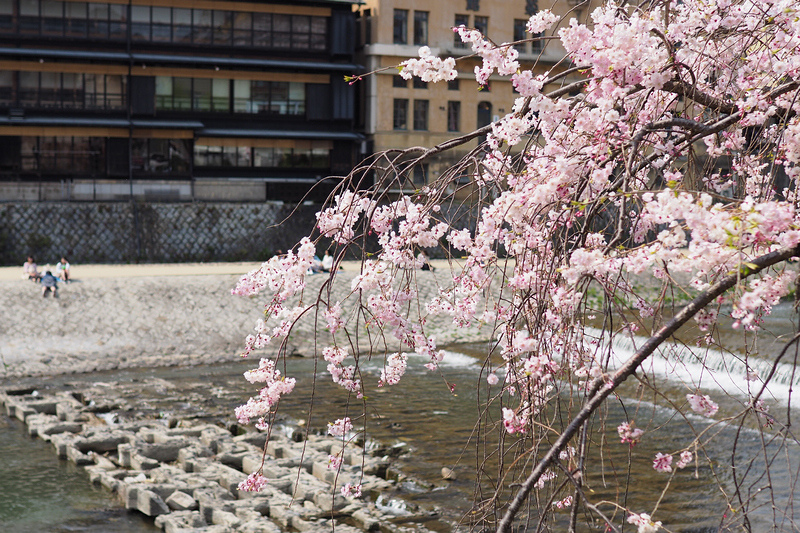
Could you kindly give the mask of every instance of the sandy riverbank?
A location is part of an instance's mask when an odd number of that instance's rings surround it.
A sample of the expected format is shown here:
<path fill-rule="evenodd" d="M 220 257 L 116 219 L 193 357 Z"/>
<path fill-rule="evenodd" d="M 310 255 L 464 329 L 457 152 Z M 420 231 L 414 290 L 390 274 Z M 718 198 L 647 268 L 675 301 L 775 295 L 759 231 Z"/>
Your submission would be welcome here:
<path fill-rule="evenodd" d="M 142 366 L 186 365 L 236 360 L 243 347 L 243 339 L 251 331 L 263 308 L 264 298 L 242 298 L 229 293 L 240 276 L 258 265 L 253 263 L 222 263 L 216 264 L 144 265 L 72 265 L 73 283 L 60 284 L 59 299 L 42 298 L 39 285 L 21 279 L 21 267 L 0 268 L 0 305 L 4 311 L 0 326 L 0 357 L 4 366 L 0 379 L 24 375 L 69 373 Z M 443 319 L 441 324 L 430 324 L 437 331 L 440 344 L 478 340 L 487 336 L 487 332 L 457 330 Z M 306 355 L 313 351 L 313 334 L 316 327 L 310 318 L 303 322 L 290 342 L 295 352 Z M 436 289 L 436 280 L 446 278 L 442 268 L 435 273 L 419 272 L 420 293 L 431 295 Z M 358 268 L 358 263 L 348 263 L 339 274 L 341 279 L 333 298 L 342 298 Z M 308 277 L 308 290 L 318 290 L 327 279 L 327 275 L 320 274 Z"/>

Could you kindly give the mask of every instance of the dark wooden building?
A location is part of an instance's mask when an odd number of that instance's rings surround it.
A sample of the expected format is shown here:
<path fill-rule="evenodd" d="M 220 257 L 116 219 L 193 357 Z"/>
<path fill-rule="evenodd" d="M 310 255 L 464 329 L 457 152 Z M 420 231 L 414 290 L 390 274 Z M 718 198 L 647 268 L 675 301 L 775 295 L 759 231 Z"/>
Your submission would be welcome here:
<path fill-rule="evenodd" d="M 347 174 L 361 154 L 364 137 L 355 130 L 355 91 L 343 78 L 360 70 L 354 62 L 355 33 L 354 1 L 323 0 L 263 1 L 154 0 L 110 0 L 105 2 L 60 0 L 0 0 L 0 200 L 109 200 L 133 198 L 148 200 L 217 200 L 246 201 L 318 199 L 326 195 L 335 181 L 326 177 Z"/>

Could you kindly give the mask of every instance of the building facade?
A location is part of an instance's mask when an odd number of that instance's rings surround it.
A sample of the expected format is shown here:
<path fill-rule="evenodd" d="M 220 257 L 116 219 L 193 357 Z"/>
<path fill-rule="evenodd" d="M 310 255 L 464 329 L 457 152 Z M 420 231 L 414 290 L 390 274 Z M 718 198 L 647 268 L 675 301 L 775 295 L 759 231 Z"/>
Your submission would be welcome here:
<path fill-rule="evenodd" d="M 318 199 L 326 196 L 335 181 L 326 177 L 347 174 L 363 153 L 363 136 L 355 131 L 355 91 L 343 78 L 360 70 L 355 62 L 356 24 L 353 2 L 336 0 L 253 1 L 201 0 L 0 0 L 0 200 L 118 200 L 132 197 L 145 200 L 217 200 L 246 201 Z"/>
<path fill-rule="evenodd" d="M 360 16 L 363 61 L 367 71 L 377 73 L 364 79 L 365 131 L 373 152 L 414 146 L 431 147 L 459 135 L 471 132 L 504 116 L 518 96 L 508 78 L 492 76 L 486 86 L 480 87 L 474 78 L 474 68 L 481 62 L 460 38 L 452 29 L 462 25 L 479 30 L 495 43 L 513 42 L 532 38 L 524 30 L 529 17 L 539 11 L 536 0 L 451 0 L 444 2 L 417 0 L 365 0 Z M 418 79 L 407 81 L 398 76 L 395 66 L 409 57 L 417 57 L 420 46 L 429 46 L 433 55 L 457 57 L 458 78 L 448 83 L 425 84 Z M 564 68 L 563 63 L 556 65 L 565 53 L 557 41 L 543 39 L 516 44 L 522 66 L 542 73 L 554 68 Z M 414 188 L 433 180 L 479 144 L 479 138 L 455 151 L 413 168 L 401 188 Z M 571 18 L 585 20 L 593 2 L 576 0 L 556 0 L 551 10 L 562 17 L 561 25 Z M 390 180 L 389 189 L 396 187 L 401 181 Z M 468 182 L 466 175 L 461 181 Z"/>

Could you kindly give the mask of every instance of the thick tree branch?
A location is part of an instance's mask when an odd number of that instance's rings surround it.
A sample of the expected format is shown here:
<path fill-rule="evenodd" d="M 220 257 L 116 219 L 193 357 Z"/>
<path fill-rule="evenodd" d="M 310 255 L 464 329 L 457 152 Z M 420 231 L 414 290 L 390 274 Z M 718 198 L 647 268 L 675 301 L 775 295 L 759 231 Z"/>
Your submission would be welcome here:
<path fill-rule="evenodd" d="M 800 255 L 800 246 L 776 251 L 761 256 L 722 279 L 690 302 L 641 346 L 639 350 L 630 358 L 612 376 L 602 376 L 594 381 L 590 388 L 590 395 L 588 401 L 536 465 L 521 487 L 498 525 L 497 532 L 502 533 L 510 531 L 512 522 L 534 486 L 549 465 L 554 461 L 585 422 L 602 404 L 609 395 L 615 390 L 664 342 L 697 313 L 741 280 L 774 265 Z"/>

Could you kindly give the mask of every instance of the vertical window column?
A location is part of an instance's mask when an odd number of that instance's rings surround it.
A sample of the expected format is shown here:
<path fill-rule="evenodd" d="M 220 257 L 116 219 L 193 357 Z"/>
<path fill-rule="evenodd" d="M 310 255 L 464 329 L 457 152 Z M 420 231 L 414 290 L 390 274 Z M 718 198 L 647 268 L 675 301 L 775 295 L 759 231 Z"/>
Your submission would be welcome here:
<path fill-rule="evenodd" d="M 429 12 L 425 11 L 414 11 L 414 34 L 413 32 L 414 39 L 413 43 L 417 46 L 424 46 L 428 45 L 428 20 Z"/>
<path fill-rule="evenodd" d="M 408 43 L 408 10 L 400 9 L 394 9 L 393 30 L 393 44 L 400 44 L 404 45 Z"/>
<path fill-rule="evenodd" d="M 393 104 L 393 129 L 398 130 L 404 130 L 408 129 L 408 99 L 394 99 Z"/>
<path fill-rule="evenodd" d="M 428 118 L 429 100 L 414 100 L 414 111 L 413 124 L 414 130 L 423 131 L 428 130 Z"/>

